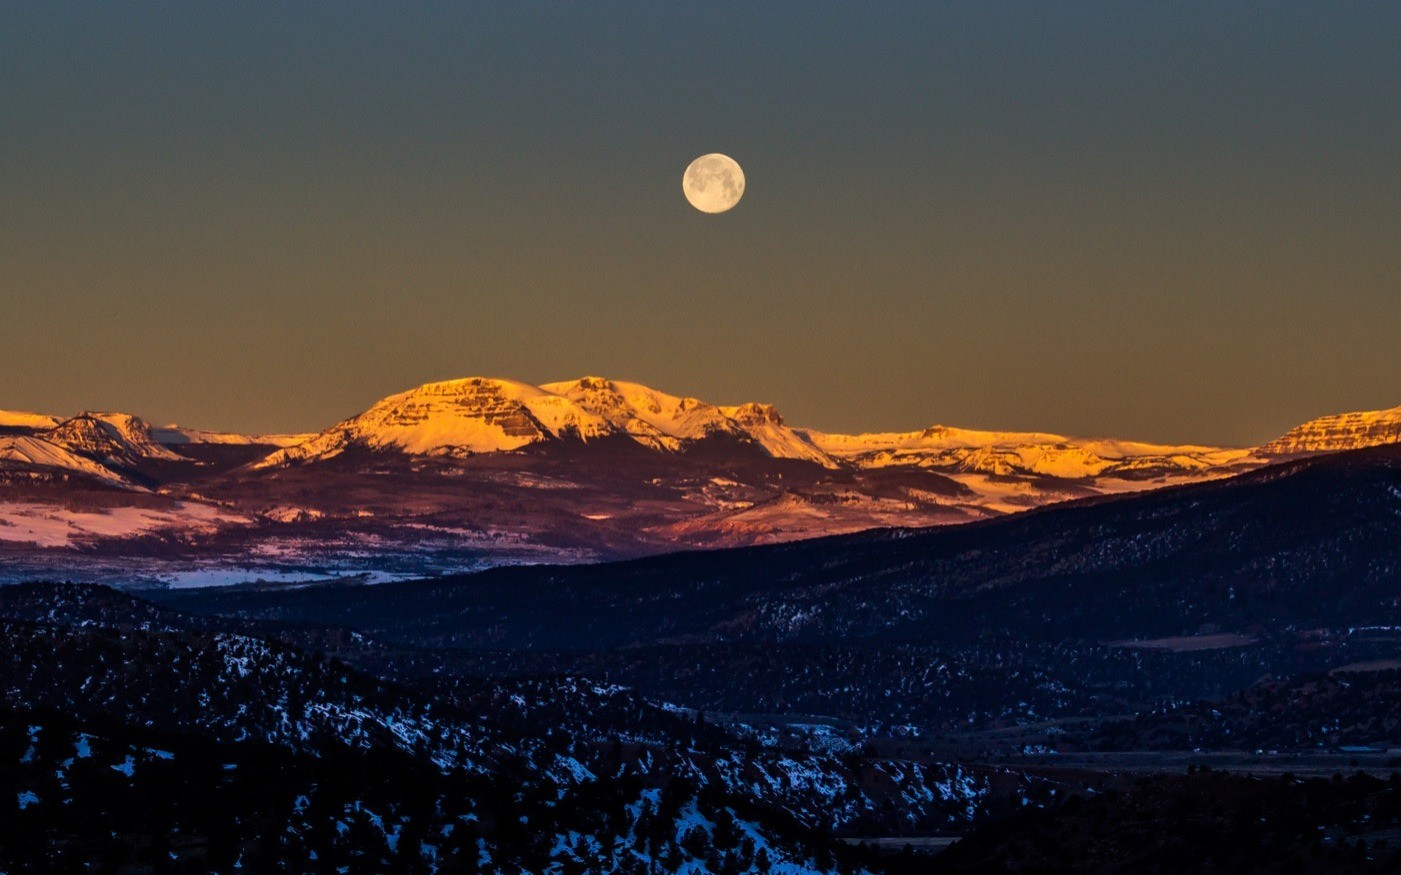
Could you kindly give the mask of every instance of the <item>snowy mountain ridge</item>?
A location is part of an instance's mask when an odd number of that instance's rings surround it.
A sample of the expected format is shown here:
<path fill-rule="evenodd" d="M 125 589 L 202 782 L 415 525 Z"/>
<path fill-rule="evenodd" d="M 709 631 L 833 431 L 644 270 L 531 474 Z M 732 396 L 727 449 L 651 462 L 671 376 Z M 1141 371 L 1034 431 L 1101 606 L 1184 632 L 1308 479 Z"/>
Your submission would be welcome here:
<path fill-rule="evenodd" d="M 1335 451 L 1381 445 L 1401 441 L 1401 406 L 1385 410 L 1336 414 L 1315 419 L 1296 427 L 1280 437 L 1260 447 L 1260 454 L 1271 456 L 1283 456 Z"/>
<path fill-rule="evenodd" d="M 81 580 L 104 562 L 146 563 L 150 579 L 281 579 L 284 573 L 417 576 L 502 564 L 627 558 L 684 548 L 771 543 L 878 528 L 939 526 L 986 519 L 1065 501 L 1144 491 L 1233 476 L 1301 454 L 1343 450 L 1401 439 L 1395 410 L 1343 415 L 1310 422 L 1259 449 L 1157 444 L 1036 432 L 981 431 L 935 426 L 916 432 L 840 435 L 792 426 L 769 404 L 719 405 L 623 381 L 589 377 L 539 386 L 503 379 L 469 378 L 431 383 L 392 395 L 314 436 L 247 436 L 150 426 L 137 417 L 114 413 L 85 414 L 61 421 L 38 414 L 0 414 L 0 421 L 33 423 L 0 428 L 0 551 L 24 558 L 1 573 L 15 579 L 60 575 Z M 280 567 L 286 557 L 296 557 L 305 572 Z"/>
<path fill-rule="evenodd" d="M 381 400 L 365 411 L 336 425 L 303 444 L 277 451 L 255 465 L 260 468 L 335 457 L 353 445 L 375 450 L 392 449 L 415 455 L 465 455 L 509 451 L 546 440 L 573 439 L 588 441 L 616 433 L 613 425 L 565 397 L 528 384 L 511 380 L 474 377 L 426 384 Z"/>
<path fill-rule="evenodd" d="M 1401 440 L 1401 408 L 1333 415 L 1307 422 L 1259 448 L 1170 445 L 1102 438 L 1080 438 L 1051 433 L 972 430 L 938 425 L 914 432 L 839 434 L 789 426 L 773 405 L 756 403 L 725 406 L 663 392 L 638 383 L 591 376 L 536 386 L 509 379 L 474 377 L 428 383 L 385 398 L 359 413 L 317 434 L 245 435 L 170 426 L 156 429 L 135 415 L 112 412 L 85 412 L 69 419 L 21 411 L 0 411 L 0 426 L 13 434 L 0 439 L 0 460 L 93 477 L 115 485 L 130 485 L 129 470 L 144 460 L 187 461 L 175 448 L 190 445 L 265 446 L 278 448 L 252 464 L 257 470 L 331 459 L 354 447 L 416 455 L 458 457 L 516 451 L 535 444 L 620 437 L 662 453 L 677 453 L 718 436 L 754 446 L 772 458 L 808 461 L 829 469 L 872 469 L 906 466 L 962 475 L 1050 477 L 1071 480 L 1107 477 L 1131 481 L 1165 475 L 1190 478 L 1251 468 L 1282 456 L 1353 449 Z"/>
<path fill-rule="evenodd" d="M 37 475 L 45 470 L 65 472 L 88 477 L 105 484 L 136 488 L 127 478 L 103 464 L 92 459 L 71 451 L 63 446 L 40 438 L 27 436 L 0 437 L 0 463 L 8 463 L 30 469 L 41 469 L 31 472 Z"/>
<path fill-rule="evenodd" d="M 1068 437 L 1051 433 L 979 431 L 937 425 L 919 432 L 850 435 L 830 434 L 807 430 L 803 432 L 815 445 L 833 457 L 866 468 L 908 465 L 1005 476 L 1019 472 L 1073 479 L 1152 469 L 1176 469 L 1187 472 L 1226 467 L 1250 459 L 1250 449 L 1187 445 L 1164 445 L 1113 439 Z"/>
<path fill-rule="evenodd" d="M 135 472 L 146 462 L 186 462 L 191 461 L 158 442 L 153 429 L 141 418 L 124 413 L 86 412 L 65 420 L 42 415 L 0 412 L 0 422 L 16 423 L 7 428 L 14 433 L 24 429 L 29 432 L 0 436 L 0 463 L 11 470 L 19 466 L 35 476 L 76 475 L 126 489 L 145 490 Z"/>
<path fill-rule="evenodd" d="M 616 428 L 644 445 L 673 452 L 682 450 L 687 443 L 721 435 L 754 441 L 775 458 L 791 458 L 815 462 L 826 467 L 837 467 L 837 462 L 812 444 L 802 433 L 785 425 L 783 418 L 772 405 L 752 402 L 728 407 L 711 404 L 692 397 L 677 397 L 640 384 L 595 377 L 587 377 L 572 381 L 546 384 L 540 388 L 569 398 L 607 421 Z"/>
<path fill-rule="evenodd" d="M 516 381 L 476 377 L 431 383 L 388 397 L 300 445 L 289 444 L 256 464 L 261 469 L 336 457 L 352 446 L 414 454 L 459 456 L 512 451 L 557 440 L 589 441 L 618 436 L 659 452 L 677 453 L 708 439 L 722 437 L 753 444 L 773 458 L 809 461 L 830 469 L 909 466 L 1002 476 L 1025 474 L 1073 479 L 1120 475 L 1135 478 L 1151 472 L 1174 471 L 1189 474 L 1261 463 L 1252 449 L 1195 445 L 1164 445 L 1116 439 L 1071 437 L 1052 433 L 980 431 L 936 425 L 921 431 L 901 433 L 836 434 L 789 426 L 773 405 L 754 403 L 726 406 L 658 391 L 642 384 L 593 376 L 535 386 Z"/>
<path fill-rule="evenodd" d="M 507 379 L 473 377 L 426 384 L 381 400 L 362 413 L 337 424 L 306 443 L 278 450 L 253 466 L 263 468 L 333 458 L 351 447 L 399 451 L 413 455 L 462 456 L 518 450 L 531 445 L 556 441 L 588 442 L 609 437 L 622 437 L 658 452 L 679 452 L 697 442 L 721 436 L 755 443 L 774 458 L 804 459 L 833 469 L 840 464 L 784 422 L 771 405 L 748 404 L 725 408 L 696 399 L 673 396 L 642 385 L 594 377 L 535 386 Z"/>
<path fill-rule="evenodd" d="M 319 433 L 250 435 L 171 426 L 156 428 L 131 414 L 87 412 L 68 419 L 40 413 L 0 410 L 0 427 L 97 461 L 186 460 L 172 448 L 190 445 L 265 446 L 278 448 L 254 464 L 266 468 L 332 458 L 353 446 L 428 456 L 463 456 L 516 451 L 535 444 L 571 440 L 584 443 L 619 436 L 659 452 L 676 453 L 707 439 L 722 437 L 754 444 L 773 458 L 809 461 L 830 469 L 906 466 L 999 476 L 1025 474 L 1074 479 L 1176 469 L 1184 474 L 1263 463 L 1281 456 L 1362 448 L 1401 440 L 1401 408 L 1330 415 L 1306 422 L 1258 448 L 1158 444 L 1110 438 L 1084 438 L 1044 432 L 987 431 L 935 425 L 920 431 L 842 434 L 788 425 L 773 405 L 753 402 L 729 406 L 663 392 L 638 383 L 593 376 L 535 386 L 510 379 L 474 377 L 427 383 L 382 399 L 363 411 Z M 5 458 L 45 458 L 63 468 L 62 455 L 27 442 L 18 447 L 9 439 Z M 93 473 L 87 464 L 75 465 L 85 473 Z"/>
<path fill-rule="evenodd" d="M 23 411 L 0 410 L 0 428 L 35 429 L 50 428 L 62 421 L 60 417 Z"/>
<path fill-rule="evenodd" d="M 108 412 L 86 412 L 61 423 L 43 433 L 44 439 L 77 453 L 93 458 L 121 464 L 131 464 L 140 459 L 184 461 L 183 457 L 157 442 L 150 424 L 131 414 Z"/>
<path fill-rule="evenodd" d="M 260 446 L 286 447 L 305 443 L 315 438 L 317 433 L 281 434 L 245 434 L 186 427 L 172 424 L 152 429 L 155 441 L 168 447 L 196 445 L 245 446 L 255 445 Z"/>

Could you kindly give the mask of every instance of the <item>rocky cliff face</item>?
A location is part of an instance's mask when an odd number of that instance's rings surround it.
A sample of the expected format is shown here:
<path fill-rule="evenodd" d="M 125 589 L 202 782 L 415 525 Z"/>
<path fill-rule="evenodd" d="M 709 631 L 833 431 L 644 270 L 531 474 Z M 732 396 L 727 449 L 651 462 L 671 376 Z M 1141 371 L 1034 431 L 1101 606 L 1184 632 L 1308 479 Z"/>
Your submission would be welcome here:
<path fill-rule="evenodd" d="M 105 465 L 130 468 L 139 465 L 142 460 L 179 461 L 183 458 L 153 440 L 150 427 L 137 417 L 123 414 L 84 414 L 63 422 L 40 435 L 44 440 Z"/>
<path fill-rule="evenodd" d="M 271 454 L 258 467 L 274 467 L 285 464 L 334 457 L 353 445 L 374 450 L 392 449 L 418 455 L 464 455 L 509 451 L 547 440 L 572 438 L 585 441 L 613 434 L 616 430 L 609 422 L 565 397 L 516 381 L 475 377 L 427 384 L 381 400 L 363 413 L 335 425 L 307 443 Z"/>
<path fill-rule="evenodd" d="M 268 456 L 257 467 L 267 468 L 334 457 L 353 447 L 430 456 L 465 456 L 518 450 L 534 444 L 571 440 L 585 442 L 608 437 L 626 438 L 649 449 L 665 453 L 681 452 L 701 441 L 719 437 L 757 445 L 774 458 L 810 460 L 831 468 L 838 464 L 785 424 L 773 406 L 755 403 L 726 408 L 694 398 L 673 396 L 638 384 L 588 377 L 573 381 L 534 386 L 509 380 L 474 378 L 432 383 L 381 400 L 363 413 L 334 426 L 303 445 L 285 448 Z"/>
<path fill-rule="evenodd" d="M 1258 452 L 1265 456 L 1285 456 L 1348 450 L 1401 442 L 1401 406 L 1387 410 L 1347 413 L 1322 417 L 1303 424 L 1261 447 Z"/>

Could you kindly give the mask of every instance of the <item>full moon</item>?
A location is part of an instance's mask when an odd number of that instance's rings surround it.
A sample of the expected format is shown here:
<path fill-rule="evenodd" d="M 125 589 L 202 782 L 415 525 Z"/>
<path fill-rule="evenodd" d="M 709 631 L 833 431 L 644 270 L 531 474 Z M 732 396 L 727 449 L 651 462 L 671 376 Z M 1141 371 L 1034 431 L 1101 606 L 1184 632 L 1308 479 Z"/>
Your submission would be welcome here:
<path fill-rule="evenodd" d="M 745 176 L 739 164 L 728 156 L 718 153 L 710 153 L 697 158 L 690 163 L 683 176 L 683 191 L 690 204 L 698 210 L 711 214 L 723 213 L 733 208 L 741 199 L 745 190 Z"/>

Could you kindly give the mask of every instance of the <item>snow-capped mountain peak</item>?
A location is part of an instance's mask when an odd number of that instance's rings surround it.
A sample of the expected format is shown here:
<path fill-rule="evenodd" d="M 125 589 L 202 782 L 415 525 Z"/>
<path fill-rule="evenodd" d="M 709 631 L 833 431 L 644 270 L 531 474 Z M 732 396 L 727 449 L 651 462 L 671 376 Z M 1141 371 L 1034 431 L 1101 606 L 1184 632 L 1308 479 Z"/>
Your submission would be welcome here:
<path fill-rule="evenodd" d="M 726 415 L 740 424 L 746 426 L 768 425 L 779 426 L 784 425 L 784 421 L 775 406 L 768 404 L 750 402 L 738 406 L 721 408 Z"/>
<path fill-rule="evenodd" d="M 114 413 L 82 413 L 38 434 L 42 439 L 66 450 L 87 457 L 105 465 L 132 467 L 144 460 L 183 461 L 188 460 L 156 442 L 151 427 L 143 420 L 130 414 Z"/>
<path fill-rule="evenodd" d="M 722 435 L 760 448 L 775 458 L 805 459 L 832 468 L 841 465 L 787 425 L 773 406 L 753 403 L 725 408 L 696 398 L 671 395 L 640 384 L 592 377 L 535 386 L 517 381 L 476 377 L 431 383 L 386 398 L 302 444 L 277 451 L 254 465 L 257 469 L 338 456 L 350 447 L 398 451 L 412 455 L 465 455 L 513 451 L 535 444 L 558 440 L 590 441 L 609 436 L 625 437 L 654 451 L 682 452 L 698 442 Z"/>
<path fill-rule="evenodd" d="M 549 440 L 593 440 L 616 432 L 605 419 L 584 409 L 570 399 L 516 380 L 475 377 L 431 383 L 382 399 L 363 413 L 339 423 L 306 443 L 278 451 L 257 464 L 258 468 L 318 458 L 332 458 L 353 445 L 375 450 L 395 450 L 414 455 L 464 455 L 508 451 Z"/>
<path fill-rule="evenodd" d="M 542 390 L 568 398 L 608 422 L 618 430 L 655 449 L 679 450 L 686 441 L 698 440 L 717 434 L 737 434 L 742 430 L 716 406 L 695 398 L 674 396 L 640 384 L 597 377 L 586 377 L 579 380 L 544 384 Z"/>
<path fill-rule="evenodd" d="M 26 411 L 0 410 L 0 428 L 13 429 L 27 429 L 36 430 L 50 428 L 58 424 L 62 418 L 50 415 L 35 413 Z"/>
<path fill-rule="evenodd" d="M 70 450 L 58 444 L 32 436 L 0 437 L 0 463 L 21 466 L 26 469 L 35 469 L 57 471 L 67 474 L 76 474 L 109 484 L 127 487 L 132 486 L 127 478 L 89 457 Z"/>
<path fill-rule="evenodd" d="M 1105 474 L 1138 478 L 1144 471 L 1187 472 L 1218 469 L 1224 473 L 1250 456 L 1250 450 L 1201 446 L 1171 446 L 1100 438 L 1074 438 L 1052 433 L 984 431 L 936 425 L 919 431 L 852 435 L 830 434 L 808 430 L 803 432 L 815 446 L 834 457 L 863 468 L 910 466 L 998 476 L 1030 475 L 1071 479 L 1095 478 Z"/>
<path fill-rule="evenodd" d="M 182 462 L 183 458 L 155 441 L 151 427 L 143 420 L 130 414 L 97 412 L 81 414 L 44 431 L 41 436 L 48 441 L 71 451 L 108 464 L 131 466 L 144 459 Z"/>
<path fill-rule="evenodd" d="M 727 436 L 754 443 L 775 458 L 807 460 L 832 468 L 840 464 L 813 445 L 807 438 L 788 426 L 773 405 L 752 402 L 734 406 L 719 406 L 696 398 L 674 396 L 641 384 L 595 377 L 586 377 L 573 381 L 545 384 L 541 388 L 570 398 L 602 417 L 638 442 L 656 449 L 674 452 L 683 450 L 691 443 L 715 436 Z"/>
<path fill-rule="evenodd" d="M 141 458 L 171 461 L 184 461 L 183 457 L 160 444 L 157 440 L 153 428 L 142 418 L 127 413 L 89 411 L 74 419 L 86 419 L 98 423 L 111 439 L 117 442 L 130 453 Z"/>
<path fill-rule="evenodd" d="M 23 431 L 10 437 L 0 438 L 0 460 L 9 468 L 19 467 L 36 469 L 40 472 L 71 474 L 129 488 L 136 488 L 131 475 L 146 461 L 190 461 L 156 442 L 151 428 L 144 420 L 128 414 L 99 412 L 82 414 L 65 420 L 34 414 L 9 415 L 3 418 L 10 428 Z"/>
<path fill-rule="evenodd" d="M 1267 456 L 1294 455 L 1345 450 L 1401 442 L 1401 405 L 1387 410 L 1356 412 L 1325 416 L 1302 424 L 1262 446 L 1259 452 Z"/>

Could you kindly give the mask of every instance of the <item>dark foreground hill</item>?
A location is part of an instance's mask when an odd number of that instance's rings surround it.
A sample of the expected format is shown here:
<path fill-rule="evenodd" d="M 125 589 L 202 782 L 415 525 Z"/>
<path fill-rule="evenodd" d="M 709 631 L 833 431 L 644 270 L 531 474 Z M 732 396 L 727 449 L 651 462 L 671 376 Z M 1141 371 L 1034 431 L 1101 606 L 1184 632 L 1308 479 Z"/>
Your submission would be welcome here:
<path fill-rule="evenodd" d="M 1401 779 L 1382 780 L 1360 774 L 1347 778 L 1299 780 L 1291 776 L 1261 778 L 1206 771 L 1143 779 L 1127 788 L 1086 797 L 1076 796 L 1054 809 L 1024 813 L 978 831 L 938 857 L 938 871 L 952 873 L 1018 872 L 1023 873 L 1184 873 L 1295 873 L 1394 872 L 1401 868 Z"/>
<path fill-rule="evenodd" d="M 1391 627 L 1401 625 L 1401 449 L 1394 446 L 1291 463 L 1220 482 L 1032 512 L 1004 520 L 939 530 L 883 532 L 770 547 L 674 555 L 613 565 L 500 569 L 475 575 L 377 587 L 314 587 L 296 590 L 200 590 L 152 594 L 166 604 L 197 613 L 253 620 L 341 625 L 401 645 L 453 653 L 474 672 L 496 677 L 561 672 L 608 679 L 675 702 L 715 711 L 820 714 L 860 723 L 954 729 L 1077 717 L 1131 714 L 1160 703 L 1224 696 L 1268 677 L 1322 672 L 1349 662 L 1389 658 L 1399 647 Z"/>
<path fill-rule="evenodd" d="M 219 743 L 185 735 L 170 735 L 105 721 L 75 722 L 60 712 L 0 712 L 0 787 L 6 803 L 0 822 L 0 870 L 16 873 L 193 873 L 274 872 L 417 873 L 649 871 L 760 872 L 795 864 L 803 871 L 853 870 L 862 855 L 770 812 L 682 778 L 657 785 L 633 771 L 570 786 L 532 780 L 525 772 L 444 770 L 398 752 L 331 746 L 315 756 L 274 747 Z"/>
<path fill-rule="evenodd" d="M 625 688 L 559 675 L 497 680 L 467 672 L 448 654 L 390 648 L 356 633 L 187 615 L 93 584 L 0 587 L 0 710 L 0 789 L 18 804 L 2 871 L 85 871 L 97 861 L 116 860 L 120 871 L 233 871 L 321 871 L 308 859 L 340 859 L 355 871 L 470 872 L 463 849 L 479 849 L 481 871 L 758 871 L 788 865 L 807 871 L 885 867 L 885 860 L 833 836 L 958 830 L 1002 812 L 1045 803 L 1086 783 L 1032 778 L 1002 768 L 894 760 L 866 754 L 845 734 L 715 724 L 694 713 L 646 700 Z"/>
<path fill-rule="evenodd" d="M 608 566 L 519 568 L 394 586 L 159 592 L 160 605 L 106 587 L 45 584 L 0 588 L 0 694 L 11 715 L 0 729 L 0 791 L 15 801 L 6 871 L 80 871 L 93 860 L 120 859 L 119 871 L 317 870 L 312 855 L 353 871 L 899 871 L 1136 871 L 1297 871 L 1358 871 L 1392 864 L 1385 845 L 1396 826 L 1394 787 L 1374 778 L 1328 781 L 1187 774 L 1129 777 L 1113 769 L 1046 764 L 1056 751 L 1162 748 L 1174 738 L 1215 749 L 1272 739 L 1284 746 L 1391 743 L 1395 679 L 1383 671 L 1401 651 L 1401 449 L 1394 447 L 1295 462 L 1218 483 L 1029 513 L 1004 521 L 929 532 L 893 531 L 766 548 L 683 554 Z M 945 856 L 909 861 L 836 839 L 968 834 Z M 1328 672 L 1345 664 L 1368 675 L 1364 683 Z M 391 769 L 387 793 L 362 785 Z M 1312 724 L 1345 726 L 1336 736 L 1311 732 Z"/>
<path fill-rule="evenodd" d="M 1401 444 L 1274 466 L 1240 477 L 1112 500 L 1094 500 L 977 524 L 923 531 L 897 530 L 767 547 L 681 554 L 607 565 L 518 567 L 386 587 L 171 591 L 152 597 L 189 611 L 344 625 L 399 642 L 487 649 L 602 649 L 684 642 L 740 641 L 917 644 L 999 634 L 1040 641 L 1150 639 L 1216 630 L 1401 624 Z"/>

